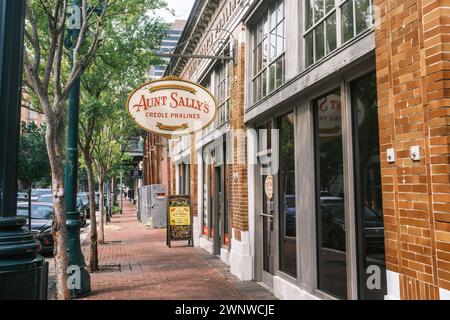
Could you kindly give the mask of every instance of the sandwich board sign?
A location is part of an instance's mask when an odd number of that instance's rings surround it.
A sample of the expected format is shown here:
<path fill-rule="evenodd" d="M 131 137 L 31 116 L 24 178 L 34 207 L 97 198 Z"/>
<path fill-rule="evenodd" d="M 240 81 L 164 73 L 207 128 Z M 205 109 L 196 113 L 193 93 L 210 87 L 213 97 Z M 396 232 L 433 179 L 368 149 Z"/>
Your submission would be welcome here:
<path fill-rule="evenodd" d="M 191 200 L 189 195 L 173 195 L 168 197 L 167 228 L 167 244 L 170 249 L 172 241 L 188 241 L 188 245 L 193 246 L 193 218 L 192 205 Z"/>

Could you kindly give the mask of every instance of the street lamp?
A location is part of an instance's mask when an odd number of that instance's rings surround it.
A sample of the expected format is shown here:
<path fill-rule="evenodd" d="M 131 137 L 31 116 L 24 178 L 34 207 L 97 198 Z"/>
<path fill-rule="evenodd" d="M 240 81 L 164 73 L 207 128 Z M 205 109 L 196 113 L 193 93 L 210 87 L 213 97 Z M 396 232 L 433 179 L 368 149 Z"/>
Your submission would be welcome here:
<path fill-rule="evenodd" d="M 90 282 L 90 276 L 86 269 L 85 261 L 81 250 L 80 233 L 82 222 L 80 218 L 80 213 L 77 209 L 77 185 L 78 163 L 78 132 L 79 112 L 80 76 L 75 81 L 70 91 L 69 98 L 68 132 L 67 143 L 67 157 L 65 169 L 65 195 L 67 215 L 67 237 L 68 265 L 71 270 L 79 270 L 80 281 L 78 281 L 79 286 L 69 287 L 72 298 L 78 298 L 88 295 L 91 289 Z M 73 69 L 73 61 L 74 49 L 80 35 L 81 23 L 81 0 L 71 0 L 71 6 L 72 14 L 68 19 L 68 23 L 67 27 L 68 31 L 65 41 L 65 46 L 70 52 L 70 60 Z"/>
<path fill-rule="evenodd" d="M 23 40 L 24 28 L 25 0 L 0 0 L 0 137 L 0 299 L 46 299 L 48 283 L 45 270 L 46 266 L 43 258 L 37 254 L 40 247 L 33 237 L 29 230 L 25 229 L 26 219 L 17 217 L 17 167 L 20 125 L 20 116 L 23 58 Z"/>

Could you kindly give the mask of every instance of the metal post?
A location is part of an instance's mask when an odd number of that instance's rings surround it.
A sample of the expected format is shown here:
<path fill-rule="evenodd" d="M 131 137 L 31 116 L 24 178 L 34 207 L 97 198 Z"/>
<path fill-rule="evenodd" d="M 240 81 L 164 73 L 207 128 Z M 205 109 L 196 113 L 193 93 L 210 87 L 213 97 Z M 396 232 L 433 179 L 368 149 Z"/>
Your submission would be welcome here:
<path fill-rule="evenodd" d="M 121 168 L 120 175 L 120 212 L 122 215 L 123 211 L 123 171 Z"/>
<path fill-rule="evenodd" d="M 28 224 L 29 230 L 31 233 L 32 227 L 32 222 L 31 224 L 32 214 L 32 207 L 31 209 L 32 204 L 31 197 L 32 193 L 32 189 L 31 184 L 30 185 L 27 192 L 28 196 L 27 202 L 28 204 Z"/>
<path fill-rule="evenodd" d="M 26 218 L 16 216 L 17 210 L 17 167 L 20 125 L 20 117 L 23 59 L 23 43 L 25 8 L 25 0 L 0 0 L 0 137 L 0 300 L 7 299 L 30 299 L 34 300 L 45 299 L 45 293 L 48 287 L 45 277 L 45 270 L 44 259 L 37 254 L 40 246 L 33 238 L 31 233 L 25 228 Z"/>
<path fill-rule="evenodd" d="M 78 298 L 88 295 L 91 290 L 90 285 L 90 276 L 86 269 L 84 257 L 81 250 L 80 235 L 80 231 L 82 224 L 80 213 L 77 209 L 77 186 L 78 164 L 78 130 L 79 114 L 80 78 L 77 78 L 72 87 L 69 96 L 68 134 L 67 139 L 67 159 L 65 169 L 65 195 L 67 214 L 67 239 L 68 261 L 69 267 L 74 266 L 78 266 L 81 275 L 80 288 L 70 288 L 72 298 Z M 68 36 L 66 39 L 66 46 L 70 50 L 70 60 L 73 65 L 73 53 L 74 47 L 80 35 L 79 25 L 76 24 L 68 26 Z M 81 0 L 72 0 L 70 5 L 81 7 Z M 72 14 L 77 14 L 78 10 L 74 10 Z M 81 19 L 81 16 L 74 18 Z"/>

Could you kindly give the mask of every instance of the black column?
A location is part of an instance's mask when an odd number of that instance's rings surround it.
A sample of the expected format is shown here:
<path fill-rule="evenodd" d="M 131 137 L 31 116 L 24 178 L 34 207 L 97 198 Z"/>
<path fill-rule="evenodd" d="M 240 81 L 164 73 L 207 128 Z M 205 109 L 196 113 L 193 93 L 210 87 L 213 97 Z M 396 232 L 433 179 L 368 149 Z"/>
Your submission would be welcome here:
<path fill-rule="evenodd" d="M 0 113 L 1 111 L 0 121 L 0 216 L 6 217 L 15 215 L 16 209 L 17 185 L 17 162 L 19 141 L 21 94 L 23 46 L 23 32 L 25 0 L 0 0 Z"/>
<path fill-rule="evenodd" d="M 47 282 L 44 259 L 38 255 L 39 245 L 33 238 L 30 232 L 25 228 L 26 218 L 16 217 L 17 205 L 17 166 L 20 128 L 20 116 L 23 58 L 23 36 L 25 5 L 25 0 L 0 0 L 0 299 L 41 299 L 46 297 Z"/>

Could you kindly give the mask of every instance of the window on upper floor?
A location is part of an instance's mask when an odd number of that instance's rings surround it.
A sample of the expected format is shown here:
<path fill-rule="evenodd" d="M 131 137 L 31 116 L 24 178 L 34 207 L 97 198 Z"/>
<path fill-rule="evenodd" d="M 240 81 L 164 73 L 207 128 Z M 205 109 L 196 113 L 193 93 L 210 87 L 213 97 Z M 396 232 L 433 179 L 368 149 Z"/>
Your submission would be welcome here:
<path fill-rule="evenodd" d="M 364 31 L 372 27 L 373 23 L 372 4 L 373 0 L 305 0 L 305 31 L 304 35 L 305 43 L 305 63 L 307 67 L 317 62 L 340 46 Z"/>
<path fill-rule="evenodd" d="M 213 93 L 212 88 L 213 87 L 211 83 L 213 82 L 211 78 L 213 73 L 209 73 L 203 80 L 200 84 L 210 92 Z M 203 129 L 203 135 L 205 135 L 214 130 L 216 126 L 215 125 L 211 125 Z M 215 121 L 217 121 L 216 119 Z M 215 93 L 214 94 L 215 96 Z M 217 120 L 217 117 L 216 118 Z"/>
<path fill-rule="evenodd" d="M 230 90 L 229 71 L 228 69 L 229 65 L 229 61 L 225 61 L 218 64 L 216 71 L 216 84 L 217 82 L 216 90 L 216 94 L 218 106 L 217 127 L 218 127 L 225 123 L 229 121 L 230 115 Z"/>
<path fill-rule="evenodd" d="M 252 74 L 253 102 L 257 102 L 276 89 L 284 83 L 285 79 L 285 17 L 284 0 L 278 0 L 265 11 L 260 17 L 258 21 L 254 26 L 252 30 Z"/>

